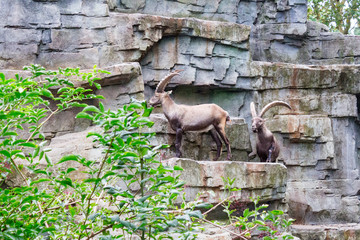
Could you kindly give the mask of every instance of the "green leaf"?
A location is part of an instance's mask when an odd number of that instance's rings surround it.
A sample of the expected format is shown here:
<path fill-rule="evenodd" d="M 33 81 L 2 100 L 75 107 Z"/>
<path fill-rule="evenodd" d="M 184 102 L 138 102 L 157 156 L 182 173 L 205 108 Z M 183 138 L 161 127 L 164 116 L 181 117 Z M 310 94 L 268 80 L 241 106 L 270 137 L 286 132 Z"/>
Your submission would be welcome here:
<path fill-rule="evenodd" d="M 5 150 L 1 150 L 0 153 L 1 154 L 9 158 L 11 158 L 11 155 L 9 151 Z"/>
<path fill-rule="evenodd" d="M 93 120 L 93 116 L 90 115 L 86 113 L 82 112 L 81 112 L 77 114 L 76 117 L 77 118 L 83 118 Z"/>
<path fill-rule="evenodd" d="M 48 156 L 49 155 L 45 154 L 45 159 L 47 163 L 49 166 L 53 166 L 53 164 L 51 160 Z"/>
<path fill-rule="evenodd" d="M 41 94 L 46 97 L 51 98 L 53 98 L 54 97 L 52 93 L 47 89 L 42 89 Z"/>
<path fill-rule="evenodd" d="M 85 108 L 83 107 L 89 106 L 85 103 L 73 102 L 69 104 L 73 107 L 80 107 Z"/>
<path fill-rule="evenodd" d="M 243 213 L 243 217 L 247 218 L 249 216 L 250 212 L 248 208 L 244 210 Z"/>
<path fill-rule="evenodd" d="M 84 108 L 83 111 L 84 112 L 88 111 L 93 112 L 100 112 L 98 108 L 94 106 L 88 106 Z"/>
<path fill-rule="evenodd" d="M 174 168 L 174 170 L 183 171 L 183 170 L 184 169 L 179 166 L 175 165 Z"/>
<path fill-rule="evenodd" d="M 5 74 L 1 72 L 0 73 L 0 79 L 3 81 L 5 81 Z"/>
<path fill-rule="evenodd" d="M 136 226 L 135 226 L 131 223 L 127 221 L 121 220 L 121 218 L 119 222 L 124 226 L 130 229 L 136 229 Z"/>
<path fill-rule="evenodd" d="M 168 221 L 165 223 L 171 227 L 177 227 L 179 224 L 177 220 L 175 219 L 176 220 Z"/>
<path fill-rule="evenodd" d="M 203 218 L 203 216 L 201 212 L 202 211 L 197 210 L 196 211 L 192 211 L 188 213 L 189 216 L 197 218 L 201 218 L 199 219 Z"/>
<path fill-rule="evenodd" d="M 254 224 L 262 225 L 266 225 L 264 224 L 266 223 L 260 220 L 256 220 L 255 219 Z"/>
<path fill-rule="evenodd" d="M 207 209 L 212 207 L 213 205 L 209 203 L 201 203 L 194 206 L 197 208 L 206 208 Z"/>
<path fill-rule="evenodd" d="M 31 182 L 30 185 L 31 186 L 33 186 L 35 184 L 48 181 L 52 181 L 49 179 L 42 178 Z"/>
<path fill-rule="evenodd" d="M 111 171 L 107 171 L 102 178 L 103 179 L 104 179 L 109 176 L 116 175 L 116 173 Z"/>
<path fill-rule="evenodd" d="M 111 216 L 110 219 L 111 222 L 120 222 L 120 218 L 119 215 L 113 215 L 115 216 Z"/>
<path fill-rule="evenodd" d="M 182 181 L 174 185 L 174 188 L 180 188 L 185 185 L 185 182 Z"/>
<path fill-rule="evenodd" d="M 91 183 L 92 182 L 97 183 L 101 181 L 101 179 L 99 178 L 88 178 L 90 179 L 85 179 L 84 182 Z"/>
<path fill-rule="evenodd" d="M 43 174 L 47 175 L 48 173 L 48 172 L 42 169 L 37 169 L 35 170 L 34 171 L 34 172 L 39 174 Z"/>
<path fill-rule="evenodd" d="M 11 132 L 6 132 L 1 135 L 3 136 L 15 136 L 19 135 L 15 132 L 13 132 L 9 131 Z"/>
<path fill-rule="evenodd" d="M 2 234 L 7 237 L 9 239 L 13 240 L 17 240 L 18 238 L 5 232 Z"/>
<path fill-rule="evenodd" d="M 78 170 L 75 168 L 68 168 L 66 171 L 67 175 L 68 174 L 72 172 Z"/>
<path fill-rule="evenodd" d="M 21 146 L 34 148 L 39 147 L 35 144 L 30 142 L 27 142 L 23 143 L 18 144 Z"/>
<path fill-rule="evenodd" d="M 272 210 L 271 213 L 275 215 L 282 215 L 285 213 L 283 211 L 279 210 Z"/>
<path fill-rule="evenodd" d="M 56 164 L 58 164 L 68 161 L 75 161 L 79 162 L 79 160 L 80 156 L 78 155 L 68 155 L 63 157 L 62 157 L 58 163 Z"/>
<path fill-rule="evenodd" d="M 66 178 L 63 180 L 54 180 L 64 186 L 68 186 L 73 187 L 72 180 L 70 178 Z"/>
<path fill-rule="evenodd" d="M 148 199 L 150 196 L 151 198 L 151 195 L 147 195 L 147 196 L 142 197 L 139 199 L 137 201 L 142 203 Z"/>
<path fill-rule="evenodd" d="M 268 231 L 269 229 L 269 227 L 265 226 L 261 226 L 257 228 L 258 230 L 263 231 Z"/>
<path fill-rule="evenodd" d="M 88 218 L 89 220 L 93 220 L 98 216 L 101 214 L 97 212 L 98 213 L 91 214 Z"/>
<path fill-rule="evenodd" d="M 102 112 L 103 114 L 104 110 L 104 106 L 101 101 L 100 103 L 99 101 L 99 108 L 100 112 Z"/>
<path fill-rule="evenodd" d="M 98 83 L 94 82 L 94 86 L 98 89 L 101 89 L 101 85 Z"/>
<path fill-rule="evenodd" d="M 9 116 L 16 117 L 21 117 L 25 116 L 25 113 L 24 113 L 20 111 L 13 110 L 9 112 L 8 113 L 7 115 Z"/>

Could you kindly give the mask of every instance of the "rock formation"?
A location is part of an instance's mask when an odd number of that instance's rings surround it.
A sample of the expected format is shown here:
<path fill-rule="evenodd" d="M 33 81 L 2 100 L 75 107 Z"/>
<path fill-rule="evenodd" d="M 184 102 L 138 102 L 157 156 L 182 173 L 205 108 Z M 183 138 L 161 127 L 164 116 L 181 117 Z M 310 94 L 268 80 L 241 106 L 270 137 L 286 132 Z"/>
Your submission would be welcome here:
<path fill-rule="evenodd" d="M 130 96 L 147 99 L 152 95 L 158 81 L 171 70 L 184 69 L 183 74 L 170 84 L 176 102 L 190 104 L 214 102 L 229 112 L 234 121 L 227 131 L 232 144 L 233 160 L 248 161 L 247 156 L 254 144 L 254 136 L 249 130 L 251 119 L 249 106 L 251 101 L 263 106 L 274 99 L 289 102 L 295 109 L 290 115 L 282 109 L 274 108 L 265 115 L 269 119 L 267 125 L 275 135 L 282 147 L 280 158 L 287 168 L 287 186 L 286 193 L 290 216 L 303 223 L 335 223 L 359 221 L 360 174 L 359 170 L 360 142 L 359 106 L 360 96 L 360 37 L 330 33 L 326 26 L 306 20 L 306 0 L 246 0 L 190 0 L 163 1 L 145 0 L 96 0 L 92 1 L 78 0 L 1 0 L 0 45 L 0 70 L 8 74 L 20 71 L 25 64 L 38 63 L 48 68 L 67 67 L 92 68 L 95 64 L 102 68 L 110 68 L 114 75 L 102 83 L 104 88 L 98 92 L 106 96 L 105 107 L 115 108 L 130 101 Z M 207 160 L 217 149 L 209 144 L 211 140 L 209 135 L 188 134 L 183 141 L 188 141 L 184 157 Z M 44 130 L 50 139 L 85 130 L 90 125 L 85 121 L 74 121 L 65 124 L 49 123 Z M 154 141 L 172 143 L 174 135 L 166 126 L 162 115 L 154 115 L 155 123 L 154 131 L 160 134 Z M 77 113 L 69 112 L 54 120 L 68 119 Z M 174 153 L 171 148 L 166 156 Z"/>

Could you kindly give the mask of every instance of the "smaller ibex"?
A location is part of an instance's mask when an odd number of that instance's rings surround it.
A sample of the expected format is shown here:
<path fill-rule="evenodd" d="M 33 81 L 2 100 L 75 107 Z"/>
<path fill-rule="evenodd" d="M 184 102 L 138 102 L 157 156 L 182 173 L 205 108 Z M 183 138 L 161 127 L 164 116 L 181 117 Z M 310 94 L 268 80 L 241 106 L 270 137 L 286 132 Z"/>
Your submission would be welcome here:
<path fill-rule="evenodd" d="M 275 162 L 280 152 L 280 148 L 278 143 L 272 132 L 266 128 L 265 123 L 265 119 L 262 118 L 265 113 L 271 108 L 275 106 L 284 106 L 290 109 L 292 109 L 290 105 L 285 102 L 281 101 L 273 101 L 265 106 L 261 111 L 259 115 L 257 115 L 254 102 L 251 102 L 250 106 L 252 117 L 252 131 L 257 134 L 256 150 L 261 162 Z M 252 152 L 249 156 L 254 155 Z"/>
<path fill-rule="evenodd" d="M 230 144 L 225 132 L 225 128 L 226 122 L 231 120 L 228 113 L 216 104 L 205 104 L 190 106 L 176 104 L 170 97 L 171 91 L 165 92 L 165 88 L 169 82 L 174 76 L 179 75 L 180 70 L 176 70 L 163 78 L 158 84 L 153 97 L 149 100 L 149 104 L 154 107 L 162 105 L 164 114 L 168 120 L 172 129 L 176 132 L 176 140 L 175 145 L 177 157 L 181 157 L 181 151 L 180 151 L 182 136 L 185 131 L 194 131 L 201 132 L 210 131 L 211 135 L 217 146 L 217 157 L 213 160 L 217 160 L 220 156 L 222 147 L 222 142 L 217 134 L 219 134 L 222 139 L 225 143 L 227 148 L 227 160 L 230 160 L 231 154 Z"/>

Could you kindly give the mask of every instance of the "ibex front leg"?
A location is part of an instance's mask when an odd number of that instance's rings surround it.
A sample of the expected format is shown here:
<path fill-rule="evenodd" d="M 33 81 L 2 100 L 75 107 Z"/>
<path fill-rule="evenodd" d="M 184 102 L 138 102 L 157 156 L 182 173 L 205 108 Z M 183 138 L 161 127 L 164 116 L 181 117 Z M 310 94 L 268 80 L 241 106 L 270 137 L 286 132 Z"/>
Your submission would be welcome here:
<path fill-rule="evenodd" d="M 181 128 L 177 128 L 176 133 L 176 139 L 175 143 L 176 153 L 176 157 L 180 158 L 182 155 L 180 150 L 181 146 L 182 137 L 183 131 Z"/>
<path fill-rule="evenodd" d="M 269 152 L 268 157 L 266 161 L 267 162 L 271 162 L 271 158 L 272 154 L 275 149 L 274 143 L 272 143 L 269 149 Z"/>

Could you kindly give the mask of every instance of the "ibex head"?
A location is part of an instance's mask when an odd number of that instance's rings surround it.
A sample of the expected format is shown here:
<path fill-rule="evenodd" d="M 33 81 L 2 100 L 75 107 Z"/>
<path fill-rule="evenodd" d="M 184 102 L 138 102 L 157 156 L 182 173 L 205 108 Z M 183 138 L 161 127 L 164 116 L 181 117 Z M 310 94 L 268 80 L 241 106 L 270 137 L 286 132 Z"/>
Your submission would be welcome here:
<path fill-rule="evenodd" d="M 288 103 L 281 101 L 273 101 L 265 106 L 261 111 L 259 115 L 257 115 L 254 102 L 251 102 L 250 106 L 251 110 L 252 118 L 252 131 L 256 133 L 257 132 L 263 127 L 265 123 L 265 119 L 262 118 L 263 115 L 271 108 L 275 106 L 284 106 L 290 109 L 292 109 L 290 105 Z"/>
<path fill-rule="evenodd" d="M 170 95 L 172 92 L 173 91 L 164 92 L 165 88 L 169 82 L 174 76 L 179 75 L 179 71 L 180 72 L 184 70 L 175 70 L 175 71 L 169 74 L 162 79 L 157 86 L 155 92 L 154 96 L 149 100 L 149 104 L 154 107 L 160 106 L 162 103 L 162 99 L 166 96 Z"/>

